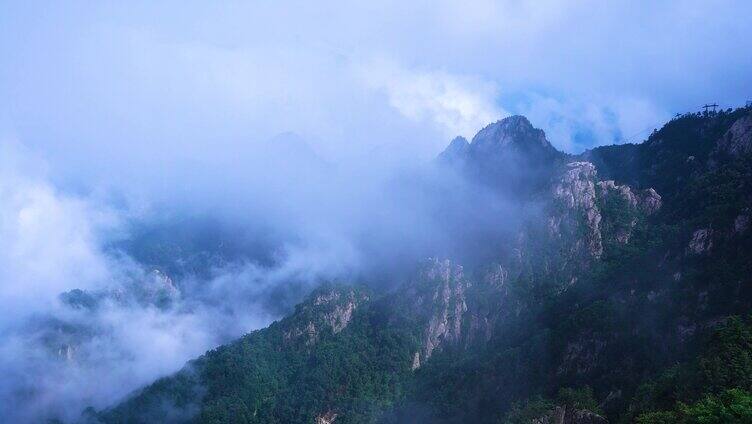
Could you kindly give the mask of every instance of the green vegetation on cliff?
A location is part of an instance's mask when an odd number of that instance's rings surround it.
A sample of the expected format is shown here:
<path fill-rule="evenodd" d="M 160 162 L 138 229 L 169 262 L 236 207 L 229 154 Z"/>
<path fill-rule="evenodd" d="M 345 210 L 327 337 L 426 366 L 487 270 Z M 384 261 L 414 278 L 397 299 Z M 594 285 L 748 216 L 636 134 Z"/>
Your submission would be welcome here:
<path fill-rule="evenodd" d="M 752 326 L 748 318 L 752 305 L 752 154 L 723 148 L 731 127 L 751 113 L 747 108 L 707 115 L 689 114 L 671 121 L 642 144 L 601 147 L 572 160 L 593 162 L 598 173 L 581 164 L 569 168 L 571 180 L 558 185 L 558 200 L 532 216 L 524 236 L 509 241 L 511 254 L 500 255 L 499 263 L 465 269 L 449 262 L 429 261 L 401 288 L 388 292 L 348 286 L 325 286 L 318 289 L 288 317 L 192 361 L 178 374 L 159 380 L 113 408 L 101 412 L 87 411 L 84 419 L 106 423 L 169 422 L 216 423 L 310 423 L 427 422 L 522 423 L 556 411 L 614 422 L 679 423 L 750 422 L 752 415 Z M 544 190 L 531 197 L 538 200 L 551 194 Z"/>

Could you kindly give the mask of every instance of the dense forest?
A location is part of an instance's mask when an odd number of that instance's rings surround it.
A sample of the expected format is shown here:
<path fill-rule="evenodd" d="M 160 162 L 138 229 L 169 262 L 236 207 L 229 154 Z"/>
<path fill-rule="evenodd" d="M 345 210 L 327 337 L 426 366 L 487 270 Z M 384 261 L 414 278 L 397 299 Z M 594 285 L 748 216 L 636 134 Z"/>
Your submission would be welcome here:
<path fill-rule="evenodd" d="M 509 117 L 484 129 L 472 141 L 456 140 L 435 163 L 507 195 L 530 212 L 516 233 L 492 242 L 499 254 L 479 262 L 437 257 L 416 265 L 412 276 L 387 289 L 352 281 L 321 285 L 287 317 L 191 361 L 177 374 L 160 379 L 107 410 L 84 410 L 81 423 L 416 423 L 752 423 L 752 109 L 681 115 L 654 132 L 643 143 L 599 147 L 574 156 L 559 152 L 523 117 Z"/>

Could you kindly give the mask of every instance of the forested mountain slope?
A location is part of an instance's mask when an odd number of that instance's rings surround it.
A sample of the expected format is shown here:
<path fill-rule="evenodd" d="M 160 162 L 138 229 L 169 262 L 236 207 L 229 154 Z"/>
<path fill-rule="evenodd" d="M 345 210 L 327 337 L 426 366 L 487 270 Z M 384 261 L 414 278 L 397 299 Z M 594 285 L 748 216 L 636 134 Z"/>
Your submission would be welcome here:
<path fill-rule="evenodd" d="M 470 142 L 455 139 L 436 163 L 507 195 L 527 217 L 517 232 L 497 243 L 502 246 L 495 260 L 464 267 L 453 258 L 429 259 L 417 265 L 413 276 L 389 291 L 352 284 L 325 285 L 315 290 L 289 317 L 197 358 L 175 375 L 157 381 L 109 410 L 83 412 L 82 422 L 310 423 L 415 422 L 460 423 L 751 422 L 752 410 L 752 323 L 746 318 L 752 308 L 752 110 L 742 109 L 709 114 L 689 114 L 672 120 L 641 144 L 599 147 L 575 157 L 557 151 L 524 117 L 511 117 L 486 127 Z"/>

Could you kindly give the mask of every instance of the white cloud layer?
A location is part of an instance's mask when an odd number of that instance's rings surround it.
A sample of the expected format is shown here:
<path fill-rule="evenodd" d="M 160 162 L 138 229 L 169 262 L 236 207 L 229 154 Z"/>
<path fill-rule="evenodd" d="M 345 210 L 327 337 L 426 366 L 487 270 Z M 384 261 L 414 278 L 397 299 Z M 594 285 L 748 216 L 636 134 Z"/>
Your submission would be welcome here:
<path fill-rule="evenodd" d="M 17 144 L 1 143 L 0 148 L 0 238 L 2 244 L 0 251 L 0 268 L 4 269 L 0 277 L 0 307 L 4 312 L 0 317 L 0 324 L 17 316 L 20 308 L 26 313 L 38 311 L 37 307 L 46 306 L 72 281 L 77 281 L 81 288 L 88 288 L 108 278 L 108 268 L 97 247 L 99 232 L 113 227 L 116 223 L 112 215 L 81 200 L 60 194 L 40 176 L 27 173 L 35 165 Z"/>
<path fill-rule="evenodd" d="M 383 90 L 387 95 L 389 104 L 404 116 L 417 122 L 426 122 L 440 128 L 446 138 L 459 135 L 469 138 L 486 125 L 509 115 L 496 104 L 498 90 L 492 83 L 468 77 L 453 75 L 440 71 L 422 72 L 400 68 L 396 65 L 382 62 L 373 62 L 360 67 L 364 79 L 369 86 L 377 90 Z"/>
<path fill-rule="evenodd" d="M 122 237 L 127 237 L 125 222 L 134 218 L 131 212 L 99 203 L 98 199 L 62 191 L 48 180 L 43 171 L 46 167 L 39 157 L 15 143 L 3 142 L 0 146 L 0 270 L 0 375 L 0 419 L 4 422 L 39 422 L 52 417 L 75 421 L 86 406 L 105 408 L 140 387 L 177 370 L 189 360 L 222 343 L 268 324 L 280 312 L 269 307 L 269 290 L 295 291 L 284 286 L 292 283 L 313 284 L 323 278 L 344 272 L 341 264 L 357 262 L 347 254 L 347 249 L 329 241 L 323 245 L 305 246 L 283 246 L 275 266 L 262 266 L 245 258 L 212 265 L 201 275 L 185 274 L 176 282 L 110 245 Z"/>

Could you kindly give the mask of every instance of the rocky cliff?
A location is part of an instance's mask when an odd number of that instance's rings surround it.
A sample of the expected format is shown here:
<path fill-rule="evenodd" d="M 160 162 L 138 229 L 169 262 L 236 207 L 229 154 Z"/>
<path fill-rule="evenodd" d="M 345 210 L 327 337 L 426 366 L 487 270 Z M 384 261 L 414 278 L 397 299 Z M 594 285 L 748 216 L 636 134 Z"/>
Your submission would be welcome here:
<path fill-rule="evenodd" d="M 182 411 L 193 411 L 192 422 L 300 423 L 319 422 L 551 423 L 568 424 L 647 421 L 649 417 L 683 417 L 692 412 L 690 406 L 709 398 L 717 405 L 732 405 L 739 393 L 725 390 L 752 390 L 751 329 L 733 316 L 752 310 L 752 233 L 749 229 L 752 206 L 752 158 L 748 149 L 749 109 L 711 115 L 686 115 L 668 123 L 642 144 L 598 148 L 575 157 L 560 153 L 523 117 L 510 117 L 485 127 L 471 142 L 456 138 L 440 157 L 441 166 L 453 166 L 467 179 L 503 193 L 525 212 L 524 222 L 515 233 L 494 241 L 500 252 L 491 261 L 469 266 L 452 258 L 428 259 L 393 290 L 374 292 L 353 286 L 325 286 L 314 291 L 289 317 L 204 355 L 175 376 L 156 382 L 120 405 L 96 415 L 101 422 L 137 422 L 142 411 L 162 411 L 165 403 Z"/>

